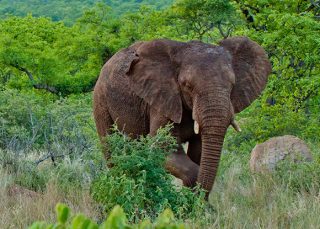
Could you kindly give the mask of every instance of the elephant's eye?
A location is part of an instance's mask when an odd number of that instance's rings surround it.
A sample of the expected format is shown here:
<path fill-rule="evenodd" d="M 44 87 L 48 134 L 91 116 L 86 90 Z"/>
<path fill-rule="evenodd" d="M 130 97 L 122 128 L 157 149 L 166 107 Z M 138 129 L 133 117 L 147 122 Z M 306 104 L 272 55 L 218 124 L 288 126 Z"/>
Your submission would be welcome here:
<path fill-rule="evenodd" d="M 190 82 L 189 81 L 185 79 L 181 79 L 180 81 L 179 79 L 181 86 L 182 84 L 182 87 L 188 90 L 192 90 L 192 86 Z"/>
<path fill-rule="evenodd" d="M 189 90 L 192 90 L 192 87 L 190 83 L 186 82 L 185 85 Z"/>

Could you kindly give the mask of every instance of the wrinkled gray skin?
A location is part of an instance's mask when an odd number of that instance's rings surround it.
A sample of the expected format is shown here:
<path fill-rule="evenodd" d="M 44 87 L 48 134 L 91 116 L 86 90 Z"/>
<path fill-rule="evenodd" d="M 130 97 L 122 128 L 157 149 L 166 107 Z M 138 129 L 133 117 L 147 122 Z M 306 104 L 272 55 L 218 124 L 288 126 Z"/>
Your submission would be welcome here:
<path fill-rule="evenodd" d="M 179 146 L 179 150 L 168 157 L 166 167 L 172 174 L 181 179 L 186 186 L 193 186 L 198 182 L 204 190 L 210 191 L 214 182 L 218 166 L 225 133 L 229 125 L 233 124 L 234 114 L 241 111 L 257 98 L 266 85 L 267 77 L 272 70 L 266 54 L 262 47 L 245 37 L 235 37 L 223 40 L 216 46 L 196 41 L 186 43 L 168 40 L 155 40 L 147 42 L 140 42 L 118 52 L 104 65 L 94 90 L 94 116 L 98 133 L 102 140 L 110 131 L 109 129 L 115 121 L 119 127 L 132 136 L 136 136 L 148 134 L 155 135 L 157 130 L 168 123 L 173 122 L 174 126 L 172 133 L 177 139 Z M 188 141 L 189 145 L 187 154 L 184 153 L 181 144 Z M 105 155 L 109 159 L 109 151 L 105 148 Z"/>

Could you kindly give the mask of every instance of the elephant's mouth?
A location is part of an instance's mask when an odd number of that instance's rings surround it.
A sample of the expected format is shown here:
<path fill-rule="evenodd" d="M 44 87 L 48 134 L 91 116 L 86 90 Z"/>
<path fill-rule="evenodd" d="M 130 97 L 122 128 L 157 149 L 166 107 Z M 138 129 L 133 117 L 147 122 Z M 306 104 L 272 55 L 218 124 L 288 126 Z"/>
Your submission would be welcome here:
<path fill-rule="evenodd" d="M 192 118 L 194 122 L 194 132 L 195 134 L 199 134 L 201 131 L 201 126 L 199 124 L 199 117 L 197 111 L 197 106 L 198 98 L 196 98 L 194 102 L 194 105 L 192 113 Z M 236 121 L 234 116 L 235 116 L 233 107 L 230 101 L 230 107 L 231 117 L 229 125 L 231 125 L 237 132 L 241 132 L 241 129 L 239 125 Z"/>
<path fill-rule="evenodd" d="M 235 121 L 234 116 L 231 119 L 230 124 L 237 132 L 241 132 L 242 131 L 238 123 Z M 195 134 L 199 134 L 200 130 L 200 128 L 199 124 L 195 119 L 194 121 L 194 132 Z"/>

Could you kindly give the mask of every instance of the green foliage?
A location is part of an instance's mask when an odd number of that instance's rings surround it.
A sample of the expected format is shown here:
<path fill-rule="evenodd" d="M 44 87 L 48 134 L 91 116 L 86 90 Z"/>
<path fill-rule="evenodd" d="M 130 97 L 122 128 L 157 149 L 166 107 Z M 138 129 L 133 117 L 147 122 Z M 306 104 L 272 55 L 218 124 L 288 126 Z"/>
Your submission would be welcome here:
<path fill-rule="evenodd" d="M 123 16 L 120 20 L 121 25 L 119 28 L 117 36 L 128 44 L 130 44 L 136 41 L 156 39 L 157 38 L 176 38 L 175 35 L 174 29 L 167 17 L 167 11 L 157 11 L 150 7 L 142 7 L 135 13 L 129 13 Z"/>
<path fill-rule="evenodd" d="M 237 5 L 242 12 L 248 23 L 242 28 L 238 28 L 237 34 L 246 34 L 255 40 L 265 48 L 269 55 L 272 64 L 273 74 L 269 77 L 269 81 L 260 101 L 253 107 L 251 106 L 246 113 L 242 115 L 247 121 L 246 128 L 250 129 L 240 136 L 247 135 L 246 139 L 261 141 L 273 136 L 284 134 L 290 134 L 297 135 L 305 139 L 309 139 L 315 142 L 319 141 L 319 127 L 320 121 L 318 116 L 320 100 L 320 80 L 319 76 L 320 72 L 320 42 L 318 34 L 320 33 L 319 8 L 311 1 L 279 1 L 249 0 L 247 1 L 238 1 Z"/>
<path fill-rule="evenodd" d="M 35 18 L 30 15 L 24 18 L 11 17 L 0 22 L 0 65 L 5 71 L 2 77 L 5 84 L 11 87 L 18 88 L 33 88 L 46 90 L 52 93 L 64 95 L 88 91 L 93 87 L 95 80 L 103 63 L 102 55 L 104 47 L 94 41 L 90 34 L 83 33 L 75 28 L 70 28 L 66 27 L 61 23 L 55 23 L 46 18 Z"/>
<path fill-rule="evenodd" d="M 104 222 L 99 226 L 92 220 L 80 214 L 75 216 L 70 219 L 70 209 L 66 205 L 62 204 L 57 204 L 56 209 L 57 219 L 57 223 L 53 224 L 49 224 L 44 222 L 36 222 L 31 225 L 29 229 L 52 229 L 56 228 L 63 229 L 110 229 L 149 229 L 153 228 L 162 229 L 183 229 L 187 226 L 175 222 L 174 216 L 171 210 L 167 209 L 162 212 L 153 224 L 148 220 L 143 221 L 139 224 L 133 225 L 128 224 L 126 216 L 123 210 L 120 206 L 116 206 L 112 209 L 105 222 Z"/>
<path fill-rule="evenodd" d="M 200 215 L 204 208 L 204 193 L 198 190 L 199 193 L 195 194 L 189 189 L 185 187 L 175 188 L 172 183 L 172 176 L 167 173 L 164 168 L 165 156 L 176 149 L 175 139 L 169 133 L 169 127 L 160 129 L 155 137 L 148 136 L 137 139 L 132 139 L 115 129 L 113 134 L 107 137 L 107 144 L 111 154 L 111 158 L 110 162 L 113 167 L 101 175 L 93 184 L 91 189 L 94 199 L 103 204 L 105 211 L 109 211 L 114 205 L 119 204 L 129 215 L 130 221 L 138 221 L 146 217 L 156 218 L 155 216 L 166 208 L 170 208 L 177 214 L 179 218 L 194 218 Z"/>
<path fill-rule="evenodd" d="M 78 19 L 74 27 L 75 28 L 83 33 L 88 34 L 94 41 L 99 47 L 100 45 L 102 51 L 101 56 L 104 62 L 109 58 L 121 48 L 123 48 L 131 44 L 128 37 L 126 37 L 120 34 L 120 30 L 123 26 L 121 19 L 115 18 L 112 14 L 112 9 L 105 4 L 99 3 L 94 7 L 85 11 L 83 15 Z"/>
<path fill-rule="evenodd" d="M 8 164 L 3 168 L 5 168 L 10 171 L 10 173 L 14 175 L 14 182 L 17 184 L 34 191 L 44 191 L 46 187 L 46 185 L 49 179 L 49 171 L 47 170 L 39 170 L 36 166 L 35 164 L 30 161 L 26 160 L 20 160 L 14 159 L 10 161 L 14 163 L 15 164 Z M 6 152 L 4 153 L 8 154 L 10 153 Z"/>
<path fill-rule="evenodd" d="M 70 211 L 71 210 L 64 205 L 60 204 L 59 204 L 56 206 L 57 220 L 60 224 L 64 224 L 66 223 L 69 216 Z"/>
<path fill-rule="evenodd" d="M 157 38 L 169 38 L 177 40 L 188 41 L 191 39 L 199 39 L 208 42 L 215 42 L 225 37 L 229 36 L 237 24 L 242 22 L 236 18 L 236 13 L 235 9 L 229 1 L 211 0 L 178 0 L 171 6 L 161 11 L 156 10 L 151 7 L 141 7 L 138 12 L 126 14 L 120 20 L 121 22 L 117 31 L 117 35 L 120 40 L 124 40 L 130 43 L 141 40 L 149 40 Z"/>
<path fill-rule="evenodd" d="M 195 39 L 202 40 L 208 42 L 213 42 L 219 40 L 224 37 L 228 37 L 234 28 L 237 22 L 235 9 L 229 1 L 219 0 L 178 0 L 173 6 L 170 10 L 169 16 L 174 24 L 179 35 L 183 37 L 186 40 Z"/>

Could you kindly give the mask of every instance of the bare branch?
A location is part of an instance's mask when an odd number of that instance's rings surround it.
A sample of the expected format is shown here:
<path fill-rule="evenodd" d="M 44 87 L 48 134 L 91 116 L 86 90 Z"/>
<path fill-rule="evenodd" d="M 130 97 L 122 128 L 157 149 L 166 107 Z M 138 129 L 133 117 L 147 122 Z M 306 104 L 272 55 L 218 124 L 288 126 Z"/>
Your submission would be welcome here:
<path fill-rule="evenodd" d="M 228 38 L 229 34 L 229 31 L 226 35 L 224 32 L 222 28 L 221 23 L 218 23 L 218 28 L 220 33 L 223 37 L 224 39 Z"/>
<path fill-rule="evenodd" d="M 16 64 L 12 64 L 10 65 L 21 71 L 25 73 L 28 77 L 32 83 L 32 86 L 36 89 L 42 89 L 54 94 L 58 94 L 58 90 L 55 87 L 47 85 L 48 84 L 36 84 L 33 76 L 31 72 L 27 69 Z"/>
<path fill-rule="evenodd" d="M 62 158 L 72 154 L 73 152 L 66 154 L 55 155 L 53 156 L 51 152 L 42 158 L 36 161 L 35 162 L 36 165 L 39 165 L 40 163 L 49 159 L 51 159 L 52 162 L 53 158 L 57 159 L 58 158 Z"/>
<path fill-rule="evenodd" d="M 58 92 L 56 88 L 52 86 L 50 86 L 46 84 L 33 84 L 33 87 L 36 89 L 43 89 L 49 92 L 54 94 L 58 94 Z"/>

